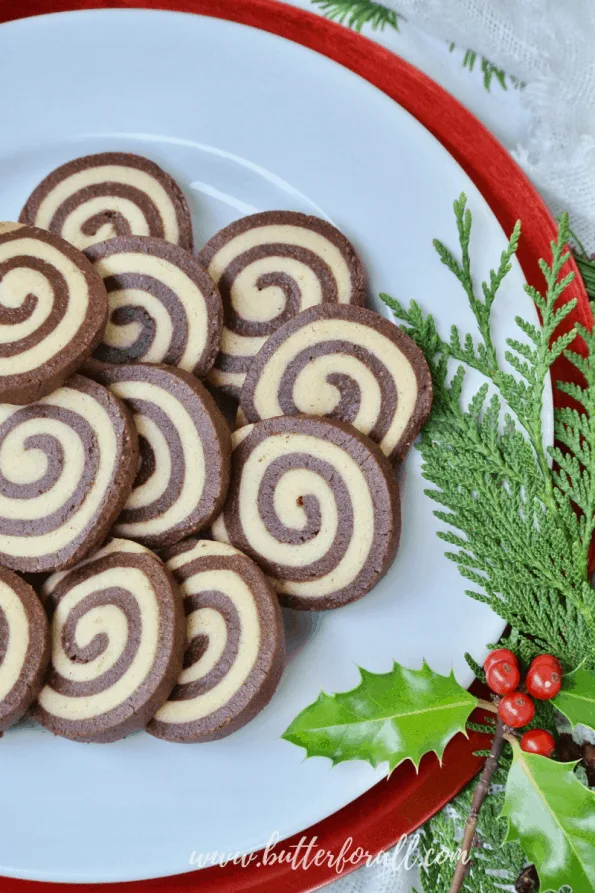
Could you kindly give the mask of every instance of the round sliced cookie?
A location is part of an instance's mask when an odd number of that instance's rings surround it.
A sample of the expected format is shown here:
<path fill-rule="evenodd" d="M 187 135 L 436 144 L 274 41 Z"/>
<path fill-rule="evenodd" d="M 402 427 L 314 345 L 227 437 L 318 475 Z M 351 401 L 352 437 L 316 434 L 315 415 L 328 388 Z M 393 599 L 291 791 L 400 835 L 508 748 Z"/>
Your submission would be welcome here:
<path fill-rule="evenodd" d="M 281 325 L 302 310 L 320 303 L 365 304 L 365 283 L 363 267 L 352 244 L 331 224 L 319 218 L 292 211 L 271 211 L 248 216 L 233 223 L 216 234 L 199 253 L 198 258 L 219 288 L 223 302 L 225 319 L 219 355 L 209 376 L 211 382 L 237 398 L 252 359 L 268 338 Z"/>
<path fill-rule="evenodd" d="M 395 558 L 400 536 L 400 510 L 399 489 L 391 465 L 378 446 L 346 423 L 309 416 L 272 418 L 237 430 L 232 436 L 232 475 L 228 499 L 222 514 L 211 527 L 214 538 L 232 545 L 252 557 L 270 578 L 284 605 L 297 609 L 312 610 L 336 608 L 362 597 L 383 577 Z"/>
<path fill-rule="evenodd" d="M 0 733 L 15 724 L 25 713 L 37 697 L 42 686 L 50 659 L 50 640 L 48 623 L 43 606 L 31 586 L 11 571 L 0 567 Z"/>
<path fill-rule="evenodd" d="M 92 246 L 84 252 L 102 278 L 108 293 L 109 317 L 106 330 L 94 354 L 98 360 L 109 363 L 150 362 L 178 366 L 201 378 L 206 376 L 215 361 L 219 348 L 223 319 L 222 302 L 216 286 L 195 258 L 185 250 L 160 239 L 124 235 Z"/>
<path fill-rule="evenodd" d="M 249 369 L 241 394 L 239 423 L 253 422 L 280 415 L 308 414 L 333 418 L 349 423 L 376 442 L 391 461 L 401 461 L 430 414 L 432 402 L 432 378 L 426 359 L 415 343 L 395 325 L 375 312 L 359 307 L 328 304 L 310 308 L 294 317 L 277 330 L 260 350 Z"/>
<path fill-rule="evenodd" d="M 122 152 L 106 152 L 77 158 L 55 169 L 33 191 L 20 215 L 20 222 L 34 225 L 58 234 L 79 249 L 84 250 L 93 244 L 116 236 L 133 235 L 155 236 L 191 251 L 193 246 L 191 214 L 184 194 L 173 178 L 154 162 L 141 156 Z"/>
<path fill-rule="evenodd" d="M 187 640 L 184 666 L 175 689 L 147 728 L 151 734 L 174 742 L 193 743 L 223 738 L 245 725 L 265 707 L 276 689 L 284 668 L 285 646 L 281 612 L 275 592 L 259 568 L 247 557 L 228 545 L 207 540 L 189 539 L 165 552 L 166 565 L 180 585 L 184 598 L 187 627 Z"/>
<path fill-rule="evenodd" d="M 168 697 L 181 670 L 185 643 L 185 629 L 183 603 L 179 589 L 159 558 L 143 546 L 122 539 L 114 539 L 88 559 L 69 571 L 51 575 L 42 589 L 51 626 L 52 654 L 50 671 L 32 714 L 37 721 L 56 735 L 83 742 L 112 742 L 144 727 Z"/>
<path fill-rule="evenodd" d="M 38 228 L 12 223 L 0 223 L 0 403 L 25 404 L 34 402 L 58 387 L 82 364 L 98 343 L 106 324 L 108 308 L 106 289 L 98 273 L 84 256 L 61 238 Z"/>
<path fill-rule="evenodd" d="M 75 375 L 62 387 L 40 401 L 25 407 L 0 404 L 0 564 L 22 572 L 39 573 L 71 566 L 95 549 L 105 538 L 129 496 L 138 466 L 138 439 L 132 418 L 122 403 L 105 387 L 80 375 Z"/>
<path fill-rule="evenodd" d="M 102 366 L 91 361 L 85 369 L 93 378 L 110 389 L 132 412 L 139 437 L 140 463 L 133 490 L 113 529 L 116 535 L 132 539 L 152 548 L 161 548 L 174 543 L 208 526 L 220 512 L 226 497 L 229 484 L 231 447 L 229 427 L 206 388 L 189 373 L 165 366 L 140 364 L 115 366 Z"/>

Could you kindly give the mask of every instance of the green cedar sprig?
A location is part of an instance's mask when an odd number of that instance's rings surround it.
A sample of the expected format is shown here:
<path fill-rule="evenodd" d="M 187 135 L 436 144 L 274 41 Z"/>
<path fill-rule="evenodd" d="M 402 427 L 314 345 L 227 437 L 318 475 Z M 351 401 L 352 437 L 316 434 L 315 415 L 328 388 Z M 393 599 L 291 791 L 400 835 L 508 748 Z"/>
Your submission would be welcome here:
<path fill-rule="evenodd" d="M 589 666 L 595 665 L 595 594 L 587 578 L 588 547 L 594 525 L 592 508 L 595 504 L 595 459 L 583 434 L 586 430 L 595 446 L 595 337 L 581 329 L 588 356 L 568 350 L 576 336 L 576 329 L 558 335 L 560 325 L 576 305 L 576 300 L 561 300 L 574 275 L 562 273 L 567 260 L 568 218 L 563 215 L 550 262 L 539 262 L 546 283 L 543 293 L 528 285 L 524 288 L 538 307 L 543 323 L 541 328 L 518 317 L 519 338 L 508 339 L 505 358 L 516 375 L 502 367 L 491 338 L 491 312 L 497 292 L 510 267 L 520 236 L 520 224 L 516 225 L 496 270 L 492 270 L 479 295 L 473 281 L 469 249 L 472 219 L 463 194 L 454 204 L 460 252 L 459 257 L 437 239 L 434 244 L 441 259 L 462 284 L 477 322 L 478 334 L 462 333 L 454 326 L 447 342 L 439 335 L 434 319 L 412 301 L 408 308 L 386 294 L 381 297 L 427 357 L 434 383 L 434 408 L 420 440 L 424 476 L 433 486 L 426 493 L 441 506 L 434 514 L 449 527 L 438 535 L 457 550 L 446 553 L 476 587 L 467 594 L 487 604 L 512 625 L 518 649 L 527 659 L 543 649 L 557 654 L 570 669 L 585 660 Z M 585 376 L 585 386 L 561 385 L 586 411 L 560 410 L 556 416 L 556 436 L 561 446 L 549 449 L 544 444 L 541 414 L 546 377 L 553 363 L 564 352 Z M 486 379 L 465 408 L 461 404 L 466 367 L 479 371 Z M 459 364 L 452 375 L 452 360 Z M 552 459 L 560 466 L 552 472 Z"/>
<path fill-rule="evenodd" d="M 465 51 L 462 63 L 463 67 L 472 73 L 478 58 L 482 59 L 480 65 L 483 76 L 483 86 L 489 92 L 494 79 L 498 82 L 501 88 L 506 91 L 510 82 L 514 88 L 521 88 L 525 86 L 519 79 L 511 75 L 507 75 L 505 71 L 491 62 L 484 56 L 479 57 L 475 51 L 469 49 Z M 452 41 L 449 46 L 450 53 L 456 49 L 456 44 Z"/>
<path fill-rule="evenodd" d="M 370 25 L 373 29 L 383 31 L 386 25 L 399 32 L 399 14 L 383 5 L 372 0 L 312 0 L 313 3 L 320 7 L 322 13 L 328 18 L 348 26 L 359 32 L 366 25 Z"/>

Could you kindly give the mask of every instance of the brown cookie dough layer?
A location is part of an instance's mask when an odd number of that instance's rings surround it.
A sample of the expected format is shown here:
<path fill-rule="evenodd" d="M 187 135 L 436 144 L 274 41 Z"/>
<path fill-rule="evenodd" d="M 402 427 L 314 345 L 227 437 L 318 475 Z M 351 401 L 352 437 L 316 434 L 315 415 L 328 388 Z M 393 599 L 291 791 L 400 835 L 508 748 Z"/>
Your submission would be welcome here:
<path fill-rule="evenodd" d="M 107 152 L 78 158 L 61 166 L 48 175 L 34 190 L 21 213 L 19 222 L 35 225 L 60 235 L 82 251 L 95 243 L 118 236 L 145 235 L 164 239 L 191 251 L 193 246 L 191 215 L 185 196 L 175 180 L 153 161 L 138 155 L 120 152 Z"/>
<path fill-rule="evenodd" d="M 201 378 L 208 374 L 218 353 L 223 321 L 222 301 L 216 286 L 198 261 L 186 251 L 161 239 L 131 236 L 124 236 L 91 246 L 85 253 L 101 276 L 108 293 L 110 311 L 108 325 L 94 356 L 105 363 L 150 362 L 178 366 Z"/>
<path fill-rule="evenodd" d="M 223 507 L 229 484 L 231 446 L 229 428 L 211 396 L 200 382 L 187 372 L 165 366 L 141 364 L 113 366 L 104 366 L 91 362 L 88 366 L 88 374 L 107 387 L 124 402 L 132 413 L 139 437 L 140 463 L 132 492 L 113 529 L 116 535 L 133 539 L 155 549 L 171 545 L 209 525 Z"/>
<path fill-rule="evenodd" d="M 188 539 L 166 552 L 166 565 L 180 585 L 184 598 L 187 627 L 187 640 L 184 666 L 175 689 L 148 727 L 150 734 L 172 741 L 187 743 L 216 740 L 225 737 L 243 726 L 261 711 L 271 699 L 283 671 L 285 650 L 283 624 L 276 594 L 259 568 L 247 557 L 228 545 L 207 540 Z"/>
<path fill-rule="evenodd" d="M 432 402 L 432 379 L 425 357 L 414 342 L 395 325 L 375 312 L 359 307 L 336 305 L 322 305 L 306 310 L 287 322 L 272 335 L 259 352 L 250 367 L 241 394 L 239 422 L 243 424 L 281 415 L 311 414 L 348 422 L 375 441 L 392 462 L 402 460 L 430 413 Z"/>
<path fill-rule="evenodd" d="M 311 610 L 335 608 L 364 596 L 382 577 L 395 559 L 400 535 L 400 513 L 399 490 L 391 465 L 376 444 L 345 423 L 308 416 L 272 418 L 240 429 L 232 435 L 232 474 L 229 495 L 223 512 L 211 529 L 216 540 L 229 543 L 252 557 L 271 579 L 284 605 L 298 609 Z"/>
<path fill-rule="evenodd" d="M 307 307 L 324 303 L 365 304 L 365 279 L 362 265 L 353 246 L 333 225 L 319 218 L 292 211 L 270 211 L 249 216 L 233 223 L 216 234 L 199 253 L 199 259 L 219 288 L 223 302 L 225 319 L 219 355 L 208 379 L 214 384 L 238 398 L 250 362 L 269 336 L 288 320 Z"/>
<path fill-rule="evenodd" d="M 35 719 L 55 734 L 81 742 L 113 742 L 145 726 L 170 694 L 182 666 L 185 638 L 183 603 L 177 585 L 158 557 L 140 545 L 115 538 L 89 559 L 67 572 L 53 575 L 44 586 L 45 604 L 51 624 L 53 651 L 50 672 L 33 713 Z"/>
<path fill-rule="evenodd" d="M 50 659 L 50 642 L 48 622 L 42 605 L 31 586 L 11 571 L 0 567 L 0 732 L 4 731 L 19 720 L 37 697 L 42 686 Z"/>
<path fill-rule="evenodd" d="M 82 254 L 61 238 L 36 227 L 0 222 L 0 402 L 22 405 L 36 401 L 57 388 L 78 368 L 96 347 L 106 324 L 108 307 L 106 290 L 100 277 L 91 264 Z"/>
<path fill-rule="evenodd" d="M 138 466 L 138 439 L 132 418 L 122 403 L 105 387 L 80 375 L 75 375 L 61 388 L 34 404 L 24 407 L 0 404 L 0 563 L 15 570 L 32 573 L 46 572 L 72 566 L 101 544 L 129 496 Z"/>

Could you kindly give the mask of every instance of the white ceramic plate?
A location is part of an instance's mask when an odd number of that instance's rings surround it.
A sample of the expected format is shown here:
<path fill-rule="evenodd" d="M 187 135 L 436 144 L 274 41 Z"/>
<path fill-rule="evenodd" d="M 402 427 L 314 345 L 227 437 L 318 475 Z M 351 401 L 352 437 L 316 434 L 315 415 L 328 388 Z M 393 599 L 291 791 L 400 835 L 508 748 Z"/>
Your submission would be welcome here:
<path fill-rule="evenodd" d="M 478 280 L 496 263 L 506 240 L 492 212 L 469 179 L 436 140 L 383 93 L 328 59 L 271 34 L 215 19 L 160 12 L 104 10 L 29 19 L 0 26 L 0 219 L 15 219 L 31 190 L 53 167 L 81 154 L 122 148 L 153 158 L 176 177 L 192 202 L 197 248 L 222 226 L 247 213 L 280 207 L 327 216 L 356 244 L 368 269 L 371 296 L 383 290 L 405 299 L 416 297 L 444 326 L 453 321 L 471 330 L 474 324 L 462 289 L 434 254 L 433 237 L 456 247 L 452 201 L 464 189 L 474 216 L 472 248 Z M 385 580 L 364 600 L 323 616 L 286 612 L 291 662 L 271 705 L 245 729 L 220 742 L 191 746 L 167 744 L 142 733 L 113 745 L 79 745 L 27 725 L 6 734 L 0 745 L 0 874 L 52 881 L 117 881 L 160 876 L 188 871 L 191 852 L 249 851 L 263 846 L 275 831 L 282 839 L 331 814 L 372 786 L 383 775 L 363 763 L 344 763 L 331 771 L 326 759 L 303 760 L 302 751 L 279 738 L 293 717 L 323 689 L 346 690 L 358 681 L 357 663 L 375 671 L 388 671 L 393 659 L 418 667 L 424 657 L 439 672 L 453 668 L 462 684 L 472 680 L 462 654 L 467 650 L 482 660 L 485 644 L 498 639 L 503 623 L 486 608 L 468 598 L 455 566 L 444 557 L 430 500 L 424 496 L 418 456 L 412 452 L 402 472 L 403 534 L 399 556 Z M 497 345 L 513 332 L 515 312 L 536 320 L 535 310 L 522 291 L 523 275 L 515 262 L 496 309 Z"/>

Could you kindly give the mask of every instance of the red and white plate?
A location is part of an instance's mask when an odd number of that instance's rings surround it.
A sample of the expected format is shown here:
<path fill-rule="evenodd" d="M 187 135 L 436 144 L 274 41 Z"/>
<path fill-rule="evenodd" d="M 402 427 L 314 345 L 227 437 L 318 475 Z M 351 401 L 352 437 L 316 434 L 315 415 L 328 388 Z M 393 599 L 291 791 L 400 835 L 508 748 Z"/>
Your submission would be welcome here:
<path fill-rule="evenodd" d="M 536 312 L 522 289 L 524 280 L 541 285 L 536 260 L 546 254 L 555 226 L 537 195 L 507 154 L 471 115 L 423 75 L 364 38 L 307 13 L 266 0 L 188 0 L 169 4 L 201 15 L 127 8 L 80 11 L 88 3 L 25 0 L 0 11 L 0 18 L 79 8 L 59 14 L 8 22 L 0 27 L 0 219 L 15 219 L 31 190 L 51 168 L 81 154 L 118 149 L 141 153 L 161 163 L 183 186 L 193 210 L 197 248 L 224 224 L 256 210 L 289 208 L 330 218 L 358 247 L 368 270 L 371 305 L 384 312 L 377 295 L 383 290 L 407 301 L 413 297 L 434 314 L 445 335 L 451 322 L 474 329 L 464 293 L 433 251 L 433 237 L 457 248 L 452 202 L 464 190 L 474 217 L 472 252 L 478 282 L 496 263 L 517 215 L 523 219 L 523 245 L 498 301 L 495 323 L 497 349 L 502 351 L 517 314 L 536 319 Z M 394 658 L 413 668 L 425 658 L 436 671 L 454 670 L 462 684 L 472 683 L 463 652 L 482 660 L 486 644 L 497 639 L 504 624 L 486 608 L 468 598 L 455 566 L 445 558 L 415 452 L 402 467 L 403 536 L 399 556 L 386 578 L 364 600 L 328 614 L 285 613 L 290 661 L 278 692 L 266 710 L 246 728 L 225 740 L 199 746 L 176 746 L 140 733 L 114 745 L 77 745 L 29 725 L 7 733 L 0 745 L 0 874 L 13 878 L 84 884 L 133 881 L 189 872 L 192 853 L 241 853 L 262 848 L 275 833 L 283 840 L 325 819 L 314 831 L 324 847 L 338 852 L 345 837 L 373 853 L 391 843 L 446 802 L 477 769 L 472 743 L 462 738 L 449 746 L 442 771 L 434 759 L 424 760 L 419 777 L 407 765 L 374 789 L 385 773 L 358 761 L 333 768 L 323 758 L 304 761 L 302 751 L 279 738 L 293 717 L 322 690 L 346 690 L 358 682 L 357 665 L 386 672 Z M 334 877 L 327 865 L 303 871 L 255 862 L 248 868 L 228 866 L 137 888 L 143 890 L 306 891 Z M 577 284 L 578 318 L 589 319 L 587 296 Z M 4 880 L 1 889 L 24 891 L 38 887 Z M 551 400 L 546 419 L 551 439 Z"/>

